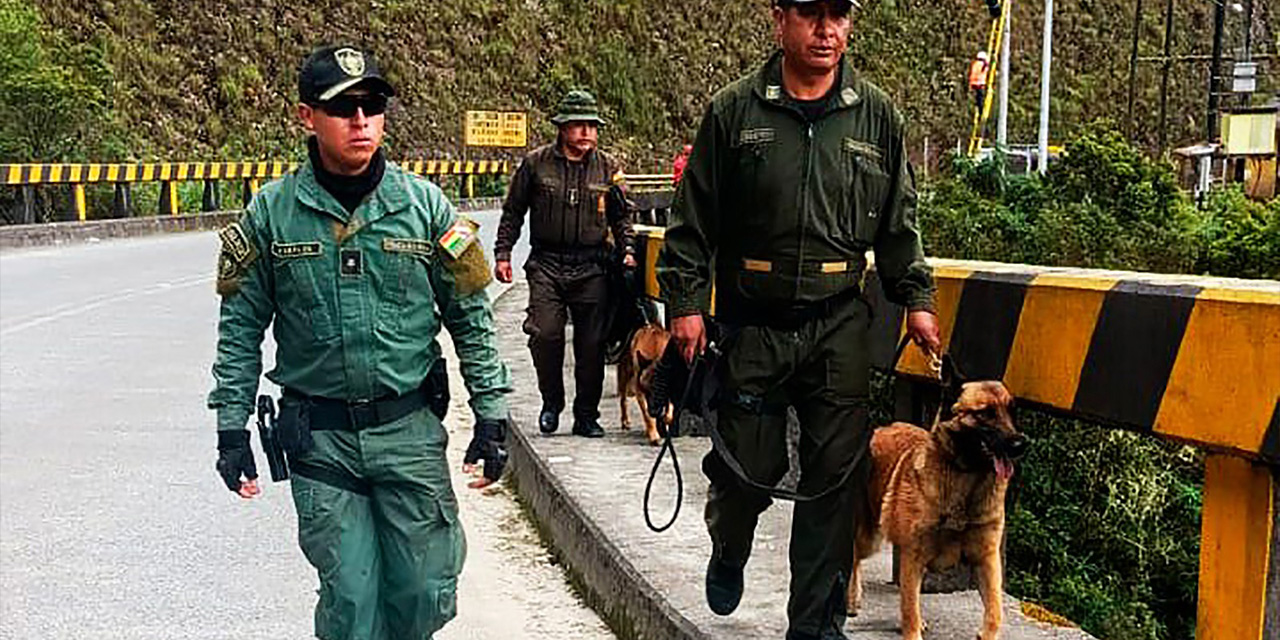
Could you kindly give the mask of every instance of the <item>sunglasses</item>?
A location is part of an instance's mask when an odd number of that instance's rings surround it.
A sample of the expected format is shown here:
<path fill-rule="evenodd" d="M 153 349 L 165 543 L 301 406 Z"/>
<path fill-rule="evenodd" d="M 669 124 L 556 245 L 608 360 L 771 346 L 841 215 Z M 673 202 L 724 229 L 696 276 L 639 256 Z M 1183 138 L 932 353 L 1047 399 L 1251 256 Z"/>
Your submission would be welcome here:
<path fill-rule="evenodd" d="M 322 110 L 328 115 L 339 118 L 350 118 L 355 116 L 358 108 L 367 117 L 380 115 L 385 112 L 388 104 L 388 97 L 380 94 L 371 94 L 367 95 L 339 95 L 327 101 L 312 105 Z"/>

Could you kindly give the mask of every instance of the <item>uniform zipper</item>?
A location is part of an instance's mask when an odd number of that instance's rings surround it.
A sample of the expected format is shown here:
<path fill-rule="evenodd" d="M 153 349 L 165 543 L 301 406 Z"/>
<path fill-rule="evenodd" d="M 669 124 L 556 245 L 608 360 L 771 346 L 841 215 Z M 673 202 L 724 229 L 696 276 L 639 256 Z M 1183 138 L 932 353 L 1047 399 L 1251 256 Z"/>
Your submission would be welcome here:
<path fill-rule="evenodd" d="M 813 122 L 808 122 L 806 126 L 805 153 L 805 165 L 801 188 L 801 201 L 799 227 L 798 251 L 795 281 L 795 298 L 799 298 L 804 273 L 805 255 L 806 225 L 810 216 L 810 199 L 808 195 L 811 183 L 814 160 L 813 153 L 814 149 L 813 140 Z"/>

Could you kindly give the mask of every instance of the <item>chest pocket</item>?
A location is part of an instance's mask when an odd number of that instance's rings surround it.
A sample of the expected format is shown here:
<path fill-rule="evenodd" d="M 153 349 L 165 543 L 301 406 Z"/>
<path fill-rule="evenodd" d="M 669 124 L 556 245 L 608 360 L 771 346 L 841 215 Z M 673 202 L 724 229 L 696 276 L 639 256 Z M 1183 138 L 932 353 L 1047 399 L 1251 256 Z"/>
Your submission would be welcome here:
<path fill-rule="evenodd" d="M 740 130 L 733 148 L 736 156 L 737 170 L 737 182 L 730 190 L 730 197 L 735 209 L 743 215 L 741 222 L 745 232 L 749 234 L 764 233 L 773 221 L 761 218 L 757 212 L 768 210 L 767 203 L 776 198 L 775 189 L 770 189 L 764 179 L 769 156 L 777 142 L 777 131 L 771 127 L 753 127 Z"/>
<path fill-rule="evenodd" d="M 776 130 L 768 127 L 750 128 L 741 130 L 738 137 L 737 152 L 739 166 L 748 184 L 755 184 L 759 176 L 759 171 L 766 160 L 770 150 L 776 139 Z"/>
<path fill-rule="evenodd" d="M 417 238 L 385 238 L 381 240 L 379 260 L 383 263 L 384 285 L 385 292 L 379 315 L 380 323 L 401 327 L 421 322 L 434 313 L 434 296 L 428 272 L 435 253 L 432 243 L 428 240 Z"/>
<path fill-rule="evenodd" d="M 562 189 L 561 181 L 557 178 L 545 175 L 540 175 L 537 180 L 532 198 L 530 215 L 532 219 L 532 223 L 542 228 L 549 224 L 555 217 L 552 212 L 559 209 Z"/>
<path fill-rule="evenodd" d="M 842 231 L 857 242 L 869 245 L 874 243 L 883 217 L 889 191 L 890 177 L 882 168 L 883 156 L 881 149 L 876 145 L 853 138 L 844 138 L 842 145 L 842 159 L 848 178 L 848 215 L 842 218 Z"/>
<path fill-rule="evenodd" d="M 287 322 L 291 315 L 288 310 L 298 310 L 298 315 L 293 318 L 308 326 L 315 339 L 322 342 L 337 338 L 337 327 L 333 320 L 330 301 L 333 296 L 331 283 L 327 278 L 331 269 L 327 268 L 331 261 L 327 260 L 324 245 L 317 241 L 305 242 L 271 242 L 272 263 L 276 278 L 278 304 L 282 313 L 278 317 Z M 295 331 L 306 327 L 290 327 Z"/>

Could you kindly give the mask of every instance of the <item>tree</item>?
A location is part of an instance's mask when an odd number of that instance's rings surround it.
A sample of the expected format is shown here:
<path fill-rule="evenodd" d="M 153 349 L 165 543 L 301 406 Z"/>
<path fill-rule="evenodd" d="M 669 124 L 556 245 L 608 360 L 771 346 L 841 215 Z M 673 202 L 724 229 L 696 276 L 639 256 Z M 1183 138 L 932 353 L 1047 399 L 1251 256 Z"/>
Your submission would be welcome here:
<path fill-rule="evenodd" d="M 0 0 L 0 160 L 7 162 L 44 162 L 83 159 L 97 151 L 109 128 L 111 72 L 100 50 L 92 45 L 70 46 L 55 35 L 45 35 L 37 8 L 25 0 Z"/>

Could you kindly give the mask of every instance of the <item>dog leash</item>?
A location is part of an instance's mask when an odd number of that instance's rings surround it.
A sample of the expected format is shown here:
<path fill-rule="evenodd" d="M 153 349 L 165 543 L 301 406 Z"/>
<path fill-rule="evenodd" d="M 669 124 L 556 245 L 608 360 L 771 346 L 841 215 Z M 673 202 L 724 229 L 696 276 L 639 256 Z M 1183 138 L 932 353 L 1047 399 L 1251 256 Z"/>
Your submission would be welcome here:
<path fill-rule="evenodd" d="M 714 372 L 700 371 L 706 364 L 706 359 L 701 354 L 695 358 L 685 382 L 680 402 L 675 408 L 670 426 L 665 421 L 666 406 L 670 399 L 668 387 L 675 364 L 666 356 L 658 362 L 659 370 L 655 372 L 653 393 L 649 402 L 650 414 L 656 421 L 662 441 L 659 453 L 654 462 L 644 492 L 643 508 L 646 525 L 654 532 L 660 533 L 670 528 L 678 518 L 683 498 L 683 480 L 673 440 L 693 389 L 700 380 L 699 373 L 712 376 Z M 810 495 L 762 484 L 750 478 L 741 464 L 730 451 L 715 425 L 709 425 L 709 433 L 714 449 L 739 480 L 748 486 L 773 498 L 802 503 L 816 501 L 843 487 L 861 462 L 860 458 L 853 461 L 844 472 L 839 481 L 816 494 Z M 658 526 L 653 523 L 650 506 L 652 487 L 663 459 L 670 452 L 677 490 L 676 502 L 671 517 L 665 524 Z M 947 353 L 940 357 L 930 352 L 930 368 L 938 373 L 944 386 L 951 383 L 959 369 Z M 904 335 L 896 348 L 890 371 L 894 371 L 910 339 L 909 335 Z M 718 353 L 713 342 L 706 348 L 713 354 Z M 951 375 L 942 373 L 949 368 Z"/>
<path fill-rule="evenodd" d="M 677 519 L 683 502 L 683 479 L 673 439 L 698 377 L 699 369 L 704 366 L 704 357 L 700 354 L 695 357 L 685 382 L 680 401 L 674 409 L 670 426 L 666 421 L 666 408 L 670 400 L 670 380 L 676 373 L 675 368 L 682 365 L 679 361 L 679 352 L 672 341 L 671 355 L 665 354 L 657 363 L 651 396 L 648 402 L 650 416 L 656 420 L 662 443 L 646 484 L 643 500 L 643 511 L 646 524 L 653 532 L 660 533 L 670 528 Z M 664 457 L 669 451 L 676 480 L 676 499 L 674 508 L 669 520 L 661 526 L 654 525 L 651 515 L 650 502 L 652 488 L 659 468 Z M 715 344 L 711 343 L 706 347 L 715 354 Z"/>
<path fill-rule="evenodd" d="M 862 454 L 853 460 L 845 470 L 838 482 L 832 484 L 816 494 L 803 494 L 798 491 L 782 489 L 760 483 L 750 478 L 741 464 L 733 454 L 715 426 L 711 426 L 710 433 L 714 448 L 724 462 L 744 484 L 773 498 L 802 503 L 817 501 L 844 487 L 861 462 L 861 458 L 866 455 L 866 447 L 862 448 Z M 910 339 L 909 335 L 904 335 L 895 350 L 894 358 L 890 366 L 890 371 L 895 369 Z M 938 367 L 942 366 L 941 360 L 934 354 L 930 353 L 933 360 L 939 362 Z"/>

